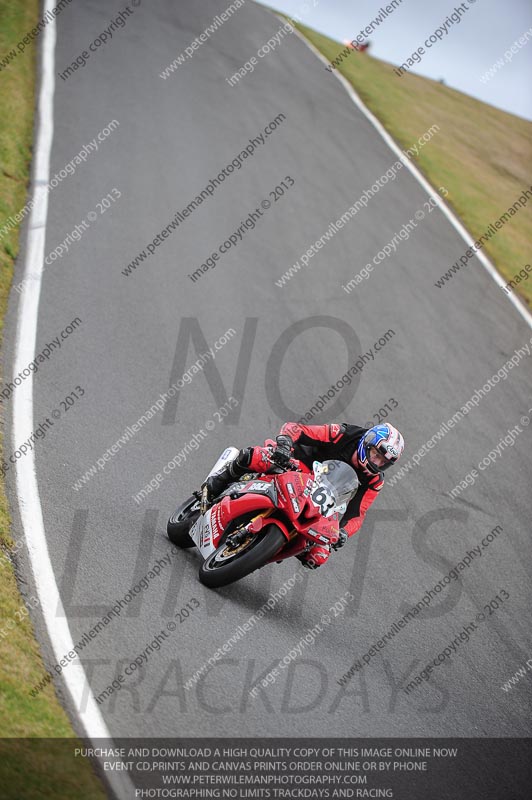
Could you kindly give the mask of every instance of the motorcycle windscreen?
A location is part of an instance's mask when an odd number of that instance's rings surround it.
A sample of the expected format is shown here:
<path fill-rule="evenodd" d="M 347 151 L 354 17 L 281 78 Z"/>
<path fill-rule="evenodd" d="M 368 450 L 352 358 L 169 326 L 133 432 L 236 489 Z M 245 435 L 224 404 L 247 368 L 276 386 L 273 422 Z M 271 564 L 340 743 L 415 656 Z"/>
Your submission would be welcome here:
<path fill-rule="evenodd" d="M 338 507 L 348 503 L 354 495 L 359 485 L 358 478 L 353 468 L 344 462 L 336 460 L 327 460 L 321 463 L 319 470 L 319 480 L 321 484 L 327 487 L 335 501 L 335 506 Z"/>

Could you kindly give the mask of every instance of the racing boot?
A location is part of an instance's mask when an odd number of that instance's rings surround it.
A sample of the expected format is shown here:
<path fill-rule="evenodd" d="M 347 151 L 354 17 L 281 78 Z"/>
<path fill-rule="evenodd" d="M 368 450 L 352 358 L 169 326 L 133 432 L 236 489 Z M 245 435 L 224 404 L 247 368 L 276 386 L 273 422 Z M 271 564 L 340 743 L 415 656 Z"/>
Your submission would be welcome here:
<path fill-rule="evenodd" d="M 254 448 L 247 448 L 239 452 L 235 459 L 227 464 L 223 469 L 207 478 L 201 488 L 205 510 L 212 506 L 216 498 L 233 482 L 242 477 L 245 473 L 249 471 L 249 464 L 251 457 L 250 452 Z"/>
<path fill-rule="evenodd" d="M 297 556 L 297 559 L 301 562 L 303 566 L 309 569 L 316 569 L 324 564 L 329 558 L 331 550 L 330 545 L 314 544 L 305 552 Z"/>

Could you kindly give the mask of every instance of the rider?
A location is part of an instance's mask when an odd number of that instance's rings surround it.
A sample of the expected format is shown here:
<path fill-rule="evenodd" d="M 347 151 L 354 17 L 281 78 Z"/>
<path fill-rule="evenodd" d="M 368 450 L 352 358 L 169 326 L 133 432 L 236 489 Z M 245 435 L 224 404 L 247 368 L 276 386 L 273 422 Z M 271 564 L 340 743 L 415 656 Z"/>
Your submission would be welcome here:
<path fill-rule="evenodd" d="M 395 427 L 387 423 L 377 425 L 368 429 L 345 423 L 340 424 L 306 425 L 289 421 L 283 425 L 276 439 L 276 446 L 273 452 L 262 447 L 249 447 L 241 450 L 235 459 L 218 472 L 208 478 L 203 485 L 207 491 L 207 500 L 209 504 L 232 482 L 239 479 L 247 472 L 267 472 L 272 462 L 282 467 L 287 466 L 292 456 L 300 460 L 311 469 L 314 460 L 340 460 L 352 466 L 358 477 L 359 485 L 342 518 L 339 539 L 331 546 L 336 550 L 344 545 L 349 537 L 358 532 L 369 509 L 383 485 L 383 472 L 398 461 L 404 449 L 404 439 Z M 314 569 L 324 564 L 330 554 L 330 545 L 315 544 L 299 557 L 304 566 Z"/>

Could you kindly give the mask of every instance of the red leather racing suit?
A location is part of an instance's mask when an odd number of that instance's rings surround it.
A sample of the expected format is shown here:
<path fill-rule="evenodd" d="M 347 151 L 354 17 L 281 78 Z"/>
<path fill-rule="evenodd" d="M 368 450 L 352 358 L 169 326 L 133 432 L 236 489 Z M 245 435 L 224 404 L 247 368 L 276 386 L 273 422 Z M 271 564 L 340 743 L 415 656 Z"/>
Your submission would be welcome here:
<path fill-rule="evenodd" d="M 289 436 L 294 443 L 294 457 L 302 461 L 311 469 L 313 460 L 333 459 L 343 461 L 354 468 L 360 483 L 356 493 L 349 503 L 340 524 L 350 537 L 357 533 L 363 523 L 366 514 L 384 484 L 383 473 L 369 474 L 359 467 L 357 457 L 357 445 L 368 429 L 346 423 L 338 423 L 319 425 L 305 425 L 294 422 L 287 422 L 281 427 L 280 434 Z"/>

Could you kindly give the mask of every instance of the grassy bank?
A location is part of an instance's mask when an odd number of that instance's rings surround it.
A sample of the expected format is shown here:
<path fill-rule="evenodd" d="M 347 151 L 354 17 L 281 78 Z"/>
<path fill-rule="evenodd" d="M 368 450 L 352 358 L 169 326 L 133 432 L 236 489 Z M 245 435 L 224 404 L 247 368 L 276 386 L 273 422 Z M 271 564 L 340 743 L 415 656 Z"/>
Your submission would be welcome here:
<path fill-rule="evenodd" d="M 10 533 L 10 518 L 3 484 L 0 480 L 0 796 L 15 800 L 51 799 L 64 800 L 79 797 L 95 800 L 105 795 L 88 762 L 72 758 L 69 748 L 48 742 L 23 742 L 22 737 L 54 738 L 75 736 L 67 716 L 56 696 L 53 684 L 48 685 L 34 700 L 28 692 L 42 677 L 45 670 L 24 603 L 18 588 L 13 567 L 15 548 Z M 13 274 L 13 265 L 19 249 L 19 225 L 11 227 L 9 221 L 26 205 L 32 148 L 36 58 L 36 43 L 32 42 L 24 52 L 11 59 L 10 63 L 0 70 L 0 239 L 0 330 L 3 336 L 4 315 Z M 38 0 L 0 0 L 0 62 L 37 23 L 40 16 Z M 5 402 L 0 407 L 3 431 Z"/>
<path fill-rule="evenodd" d="M 489 224 L 500 217 L 532 183 L 532 123 L 479 101 L 437 82 L 408 73 L 398 78 L 393 71 L 393 65 L 355 51 L 341 62 L 339 70 L 350 82 L 362 99 L 402 148 L 407 148 L 435 123 L 441 129 L 414 159 L 433 187 L 445 186 L 450 193 L 446 200 L 455 211 L 475 239 L 484 232 Z M 507 282 L 527 263 L 531 263 L 530 245 L 532 237 L 531 199 L 485 246 L 484 250 Z M 305 26 L 297 25 L 300 31 L 331 63 L 344 49 L 343 45 Z M 516 290 L 528 305 L 532 305 L 532 277 L 518 285 Z"/>

